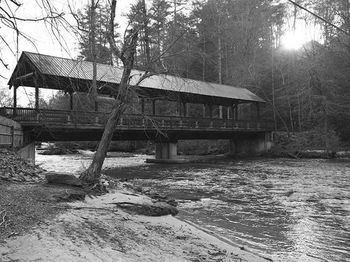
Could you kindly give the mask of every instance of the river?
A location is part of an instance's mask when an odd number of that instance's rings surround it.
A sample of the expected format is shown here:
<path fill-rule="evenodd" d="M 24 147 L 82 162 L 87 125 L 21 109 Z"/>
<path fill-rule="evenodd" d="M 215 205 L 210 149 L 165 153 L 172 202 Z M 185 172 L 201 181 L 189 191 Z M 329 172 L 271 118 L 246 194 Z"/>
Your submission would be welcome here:
<path fill-rule="evenodd" d="M 151 190 L 178 199 L 181 218 L 191 221 L 231 240 L 239 245 L 273 259 L 273 261 L 303 261 L 307 262 L 330 261 L 350 261 L 350 161 L 334 160 L 306 160 L 272 159 L 229 160 L 224 159 L 194 164 L 168 165 L 145 164 L 144 160 L 148 157 L 141 155 L 118 154 L 107 157 L 105 167 L 112 167 L 107 172 L 110 176 L 129 179 L 144 190 Z M 37 163 L 50 170 L 74 172 L 87 166 L 93 155 L 85 153 L 80 155 L 56 156 L 37 156 Z"/>

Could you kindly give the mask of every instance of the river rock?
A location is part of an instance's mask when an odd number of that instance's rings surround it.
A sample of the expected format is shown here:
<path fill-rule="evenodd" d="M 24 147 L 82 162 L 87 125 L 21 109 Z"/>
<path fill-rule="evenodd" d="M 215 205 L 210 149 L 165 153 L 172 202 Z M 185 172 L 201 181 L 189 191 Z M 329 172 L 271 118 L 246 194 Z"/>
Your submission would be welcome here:
<path fill-rule="evenodd" d="M 115 203 L 117 206 L 125 210 L 139 215 L 152 216 L 161 216 L 170 215 L 174 216 L 178 214 L 178 209 L 175 207 L 164 202 L 159 202 L 151 204 L 143 204 L 127 203 L 123 202 L 125 203 Z"/>
<path fill-rule="evenodd" d="M 69 174 L 62 173 L 58 173 L 50 172 L 51 173 L 46 173 L 45 176 L 48 183 L 55 184 L 62 184 L 66 185 L 82 187 L 82 181 L 78 178 L 73 175 Z"/>

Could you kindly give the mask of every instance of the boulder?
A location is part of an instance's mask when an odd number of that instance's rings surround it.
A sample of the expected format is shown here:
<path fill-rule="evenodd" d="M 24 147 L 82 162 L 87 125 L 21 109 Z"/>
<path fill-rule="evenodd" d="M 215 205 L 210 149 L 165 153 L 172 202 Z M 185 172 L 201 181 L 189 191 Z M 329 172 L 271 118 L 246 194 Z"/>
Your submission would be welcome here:
<path fill-rule="evenodd" d="M 51 173 L 46 173 L 45 176 L 48 183 L 55 184 L 62 184 L 66 185 L 82 187 L 82 181 L 78 178 L 73 175 L 69 174 L 62 173 L 58 173 L 50 172 Z"/>

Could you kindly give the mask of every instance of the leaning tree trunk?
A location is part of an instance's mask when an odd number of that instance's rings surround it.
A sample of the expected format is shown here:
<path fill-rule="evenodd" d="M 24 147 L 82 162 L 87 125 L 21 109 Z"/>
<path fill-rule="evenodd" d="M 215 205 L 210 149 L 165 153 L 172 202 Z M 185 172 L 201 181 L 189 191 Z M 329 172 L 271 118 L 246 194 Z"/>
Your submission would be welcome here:
<path fill-rule="evenodd" d="M 111 14 L 109 24 L 108 40 L 114 55 L 123 61 L 123 74 L 119 85 L 115 104 L 114 104 L 105 127 L 101 140 L 92 162 L 87 170 L 80 175 L 80 179 L 86 184 L 95 184 L 99 182 L 102 167 L 105 158 L 117 124 L 125 110 L 127 105 L 128 90 L 131 71 L 134 65 L 134 58 L 136 51 L 138 36 L 138 30 L 128 30 L 129 34 L 125 36 L 122 51 L 118 48 L 114 41 L 114 22 L 116 7 L 116 0 L 111 0 Z"/>
<path fill-rule="evenodd" d="M 94 184 L 98 182 L 100 178 L 101 169 L 114 133 L 117 124 L 125 110 L 127 105 L 126 102 L 128 94 L 129 79 L 133 65 L 134 59 L 134 55 L 136 50 L 136 46 L 137 36 L 131 41 L 131 45 L 128 49 L 129 51 L 126 58 L 123 62 L 124 64 L 124 68 L 122 78 L 119 87 L 117 99 L 111 111 L 104 130 L 102 137 L 95 154 L 92 162 L 87 170 L 80 175 L 80 179 L 84 181 L 87 184 Z"/>
<path fill-rule="evenodd" d="M 95 154 L 92 162 L 87 170 L 80 175 L 80 179 L 84 181 L 87 184 L 94 184 L 98 182 L 100 178 L 101 169 L 114 133 L 117 124 L 125 110 L 127 105 L 126 102 L 128 94 L 128 90 L 129 80 L 130 75 L 133 64 L 134 51 L 131 51 L 128 58 L 124 64 L 124 68 L 122 77 L 119 88 L 117 99 L 109 115 L 102 137 Z M 133 50 L 135 49 L 131 48 Z"/>
<path fill-rule="evenodd" d="M 99 182 L 100 176 L 103 163 L 113 136 L 115 128 L 117 124 L 125 110 L 126 105 L 122 101 L 118 101 L 113 107 L 107 122 L 100 142 L 97 150 L 95 154 L 92 162 L 87 170 L 80 175 L 80 179 L 84 181 L 87 184 L 94 184 Z"/>

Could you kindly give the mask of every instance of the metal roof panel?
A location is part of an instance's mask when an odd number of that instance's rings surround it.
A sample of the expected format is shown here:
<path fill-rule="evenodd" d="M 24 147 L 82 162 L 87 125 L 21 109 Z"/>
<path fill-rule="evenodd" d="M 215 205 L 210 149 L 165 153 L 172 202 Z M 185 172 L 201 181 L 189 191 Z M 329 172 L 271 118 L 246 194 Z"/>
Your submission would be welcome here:
<path fill-rule="evenodd" d="M 265 101 L 247 89 L 226 85 L 218 84 L 183 78 L 170 75 L 160 74 L 151 76 L 143 80 L 140 84 L 140 88 L 144 87 L 146 88 L 185 93 L 197 95 L 211 96 L 216 97 L 234 99 L 257 102 L 265 102 Z M 58 76 L 70 78 L 89 80 L 93 80 L 93 63 L 88 61 L 70 59 L 28 52 L 23 52 L 34 64 L 42 74 Z M 123 68 L 102 64 L 97 64 L 97 80 L 115 84 L 119 84 L 123 72 Z M 143 74 L 143 71 L 136 70 L 132 70 L 130 84 L 135 85 Z"/>

